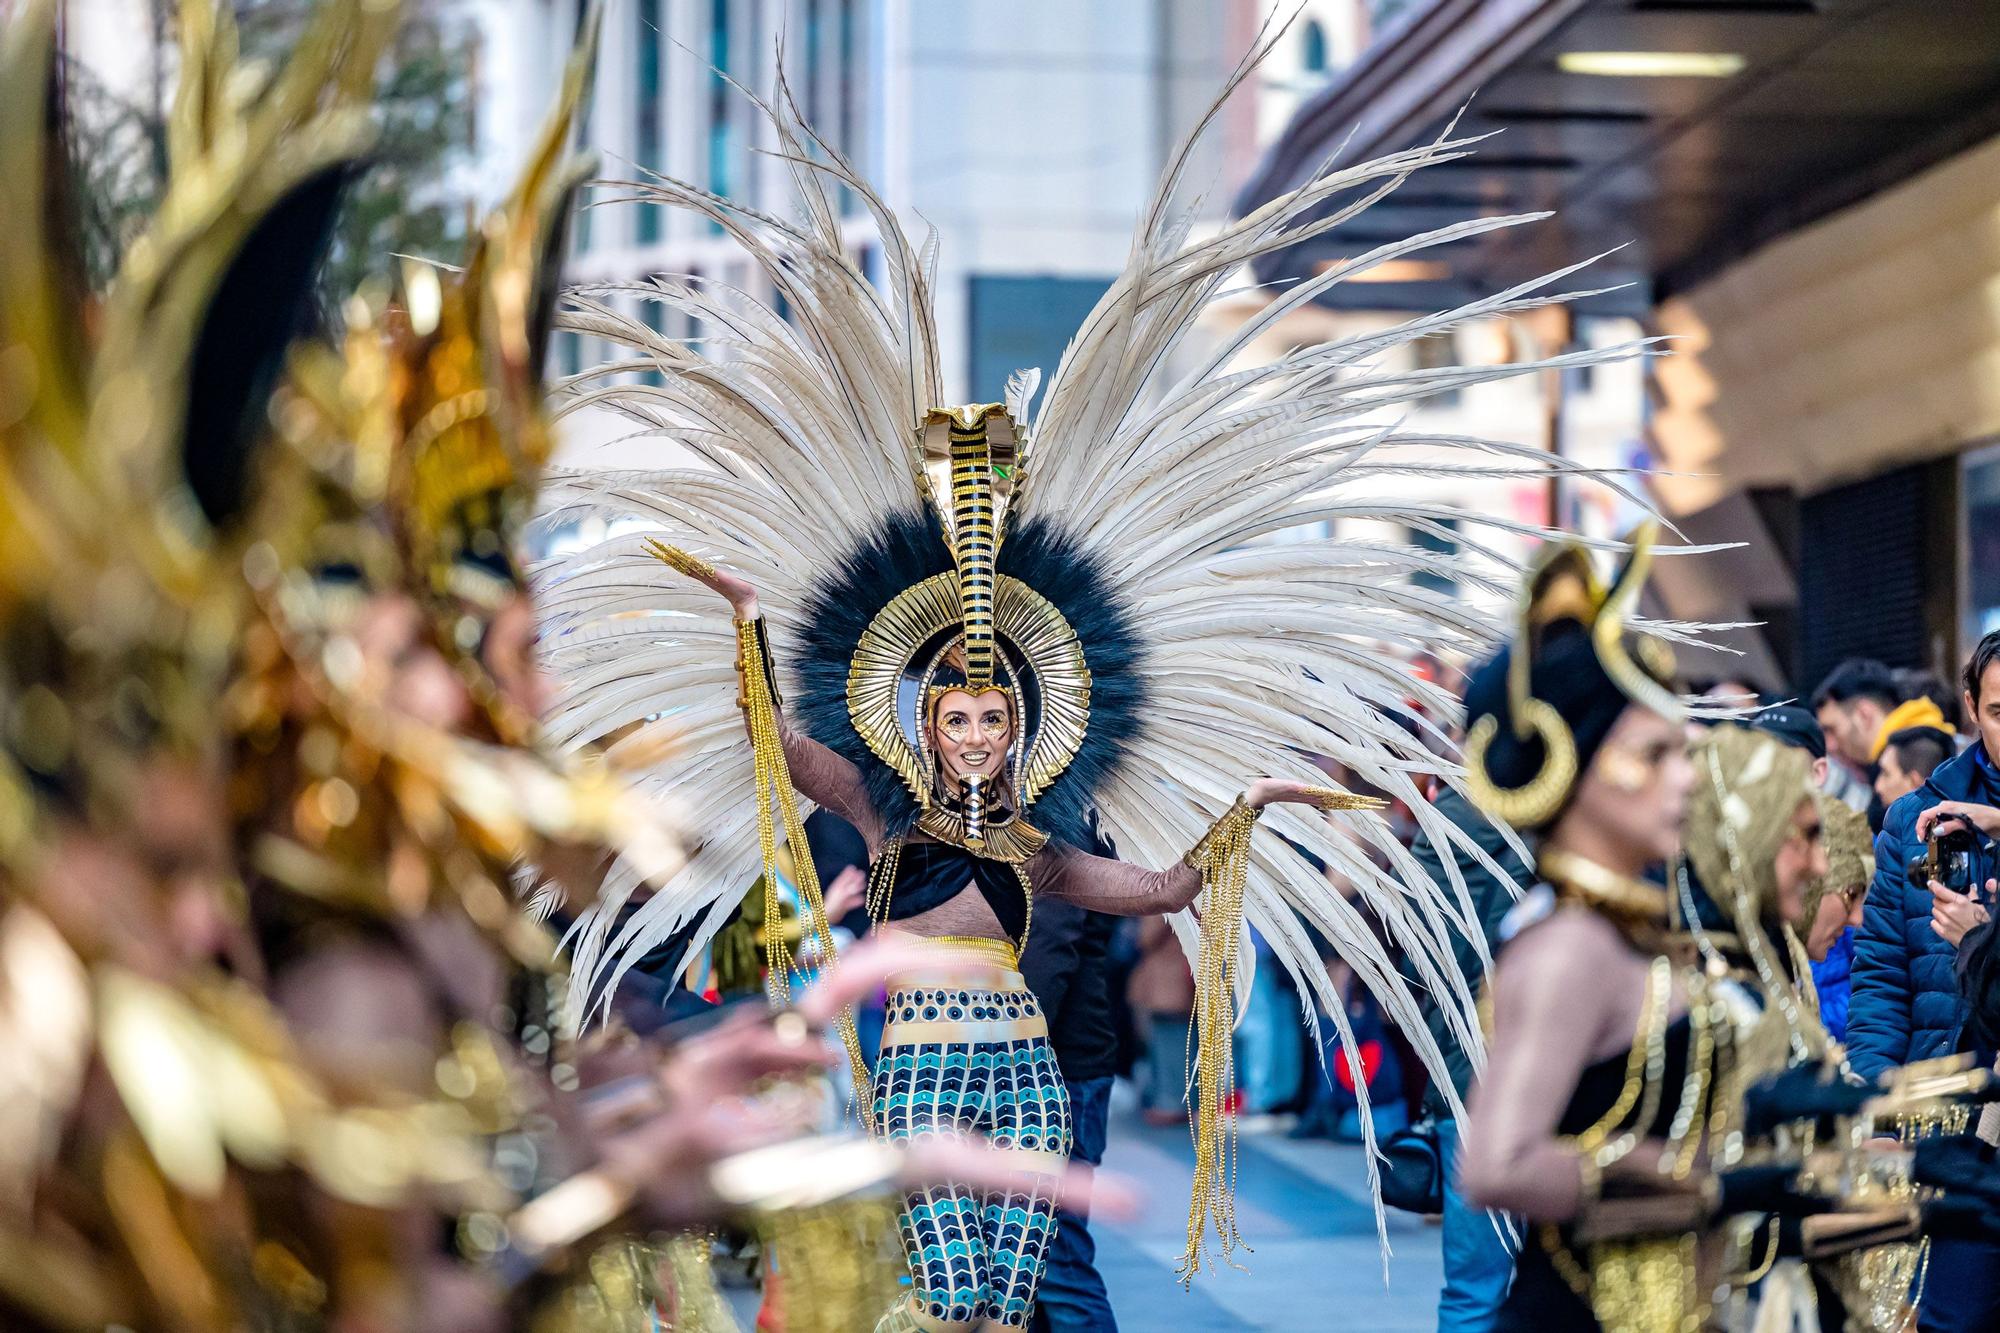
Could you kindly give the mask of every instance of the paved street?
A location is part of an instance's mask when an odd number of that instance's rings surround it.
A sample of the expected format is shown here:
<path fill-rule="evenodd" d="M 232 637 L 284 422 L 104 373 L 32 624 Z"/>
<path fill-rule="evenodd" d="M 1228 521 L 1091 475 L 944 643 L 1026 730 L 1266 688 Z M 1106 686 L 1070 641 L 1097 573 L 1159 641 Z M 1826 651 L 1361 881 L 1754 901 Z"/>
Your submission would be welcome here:
<path fill-rule="evenodd" d="M 1405 1214 L 1389 1212 L 1390 1261 L 1388 1286 L 1384 1281 L 1361 1148 L 1321 1141 L 1292 1141 L 1279 1134 L 1245 1135 L 1237 1197 L 1240 1229 L 1256 1252 L 1238 1257 L 1249 1272 L 1206 1273 L 1186 1292 L 1173 1276 L 1185 1237 L 1187 1190 L 1194 1157 L 1186 1128 L 1149 1129 L 1132 1114 L 1114 1114 L 1106 1166 L 1142 1184 L 1152 1195 L 1144 1219 L 1126 1227 L 1098 1227 L 1100 1260 L 1122 1328 L 1134 1333 L 1171 1329 L 1177 1333 L 1334 1327 L 1380 1333 L 1414 1333 L 1435 1328 L 1435 1298 L 1441 1278 L 1439 1230 Z"/>

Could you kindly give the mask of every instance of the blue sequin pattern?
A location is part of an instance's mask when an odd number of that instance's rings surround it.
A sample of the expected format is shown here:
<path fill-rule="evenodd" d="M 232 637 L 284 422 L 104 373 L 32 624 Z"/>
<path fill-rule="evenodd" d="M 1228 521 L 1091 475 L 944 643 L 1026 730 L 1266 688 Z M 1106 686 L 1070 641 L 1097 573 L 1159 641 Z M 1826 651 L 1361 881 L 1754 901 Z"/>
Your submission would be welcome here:
<path fill-rule="evenodd" d="M 1035 998 L 1027 990 L 918 986 L 891 992 L 873 1090 L 877 1129 L 892 1142 L 912 1141 L 930 1134 L 977 1134 L 1000 1146 L 1050 1154 L 1052 1172 L 1070 1150 L 1069 1100 Z M 970 1330 L 990 1321 L 1009 1328 L 1027 1327 L 1055 1225 L 1053 1174 L 1022 1172 L 1014 1186 L 1001 1192 L 940 1185 L 908 1196 L 900 1223 L 914 1281 L 913 1301 L 929 1327 Z M 967 1040 L 939 1040 L 934 1024 L 960 1028 Z"/>

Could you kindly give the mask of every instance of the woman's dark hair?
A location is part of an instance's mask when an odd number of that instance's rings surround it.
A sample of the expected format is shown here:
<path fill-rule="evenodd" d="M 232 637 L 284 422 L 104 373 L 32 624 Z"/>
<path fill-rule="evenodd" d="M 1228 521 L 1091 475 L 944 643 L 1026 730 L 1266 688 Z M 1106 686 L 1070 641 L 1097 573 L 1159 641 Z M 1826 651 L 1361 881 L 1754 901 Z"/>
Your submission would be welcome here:
<path fill-rule="evenodd" d="M 1979 1049 L 1991 1050 L 2000 1044 L 2000 933 L 1992 921 L 1979 926 L 1964 939 L 1959 953 L 1958 970 L 1961 993 L 1968 1005 L 1968 1027 Z"/>
<path fill-rule="evenodd" d="M 1965 666 L 1962 678 L 1963 689 L 1976 709 L 1981 703 L 1980 685 L 1987 668 L 2000 661 L 2000 629 L 1985 635 L 1979 640 Z"/>

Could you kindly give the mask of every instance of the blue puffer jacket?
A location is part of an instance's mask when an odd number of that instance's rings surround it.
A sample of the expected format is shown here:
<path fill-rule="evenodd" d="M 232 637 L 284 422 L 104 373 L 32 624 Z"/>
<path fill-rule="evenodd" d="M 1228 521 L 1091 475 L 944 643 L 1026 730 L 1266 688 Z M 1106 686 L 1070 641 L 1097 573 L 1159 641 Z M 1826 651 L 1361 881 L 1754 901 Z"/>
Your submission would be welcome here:
<path fill-rule="evenodd" d="M 1854 952 L 1848 1026 L 1848 1050 L 1853 1069 L 1870 1080 L 1892 1067 L 1953 1052 L 1957 1048 L 1964 1009 L 1955 978 L 1955 949 L 1932 929 L 1932 894 L 1907 880 L 1907 866 L 1925 851 L 1914 830 L 1919 813 L 1946 799 L 2000 806 L 2000 778 L 1977 744 L 1938 767 L 1924 786 L 1891 804 L 1875 844 L 1876 868 Z M 1978 882 L 2000 875 L 2000 859 L 1991 843 L 1977 837 L 1972 866 Z"/>
<path fill-rule="evenodd" d="M 1848 1023 L 1851 988 L 1851 975 L 1856 931 L 1848 926 L 1830 948 L 1825 959 L 1811 965 L 1811 972 L 1820 1007 L 1820 1018 L 1829 1035 L 1836 1041 L 1844 1041 Z"/>

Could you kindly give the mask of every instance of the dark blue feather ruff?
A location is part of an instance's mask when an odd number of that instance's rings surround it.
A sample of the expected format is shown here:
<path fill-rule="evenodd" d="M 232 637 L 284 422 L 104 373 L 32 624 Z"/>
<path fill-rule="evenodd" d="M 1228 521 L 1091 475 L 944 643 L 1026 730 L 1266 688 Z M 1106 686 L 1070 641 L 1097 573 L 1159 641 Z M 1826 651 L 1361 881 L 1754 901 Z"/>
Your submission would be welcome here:
<path fill-rule="evenodd" d="M 1083 553 L 1075 539 L 1049 522 L 1033 518 L 1008 534 L 998 556 L 998 572 L 1018 579 L 1053 602 L 1079 637 L 1092 678 L 1088 731 L 1076 757 L 1026 814 L 1029 822 L 1065 844 L 1092 847 L 1090 816 L 1097 792 L 1115 772 L 1140 729 L 1146 690 L 1140 670 L 1145 647 L 1128 607 L 1115 595 L 1100 556 Z M 787 709 L 798 728 L 856 764 L 865 776 L 870 797 L 890 833 L 906 832 L 914 823 L 919 808 L 894 770 L 878 759 L 852 725 L 847 706 L 847 680 L 854 652 L 873 617 L 902 590 L 954 566 L 933 518 L 913 508 L 895 515 L 850 555 L 835 562 L 807 597 L 800 639 L 788 656 L 800 688 Z"/>

